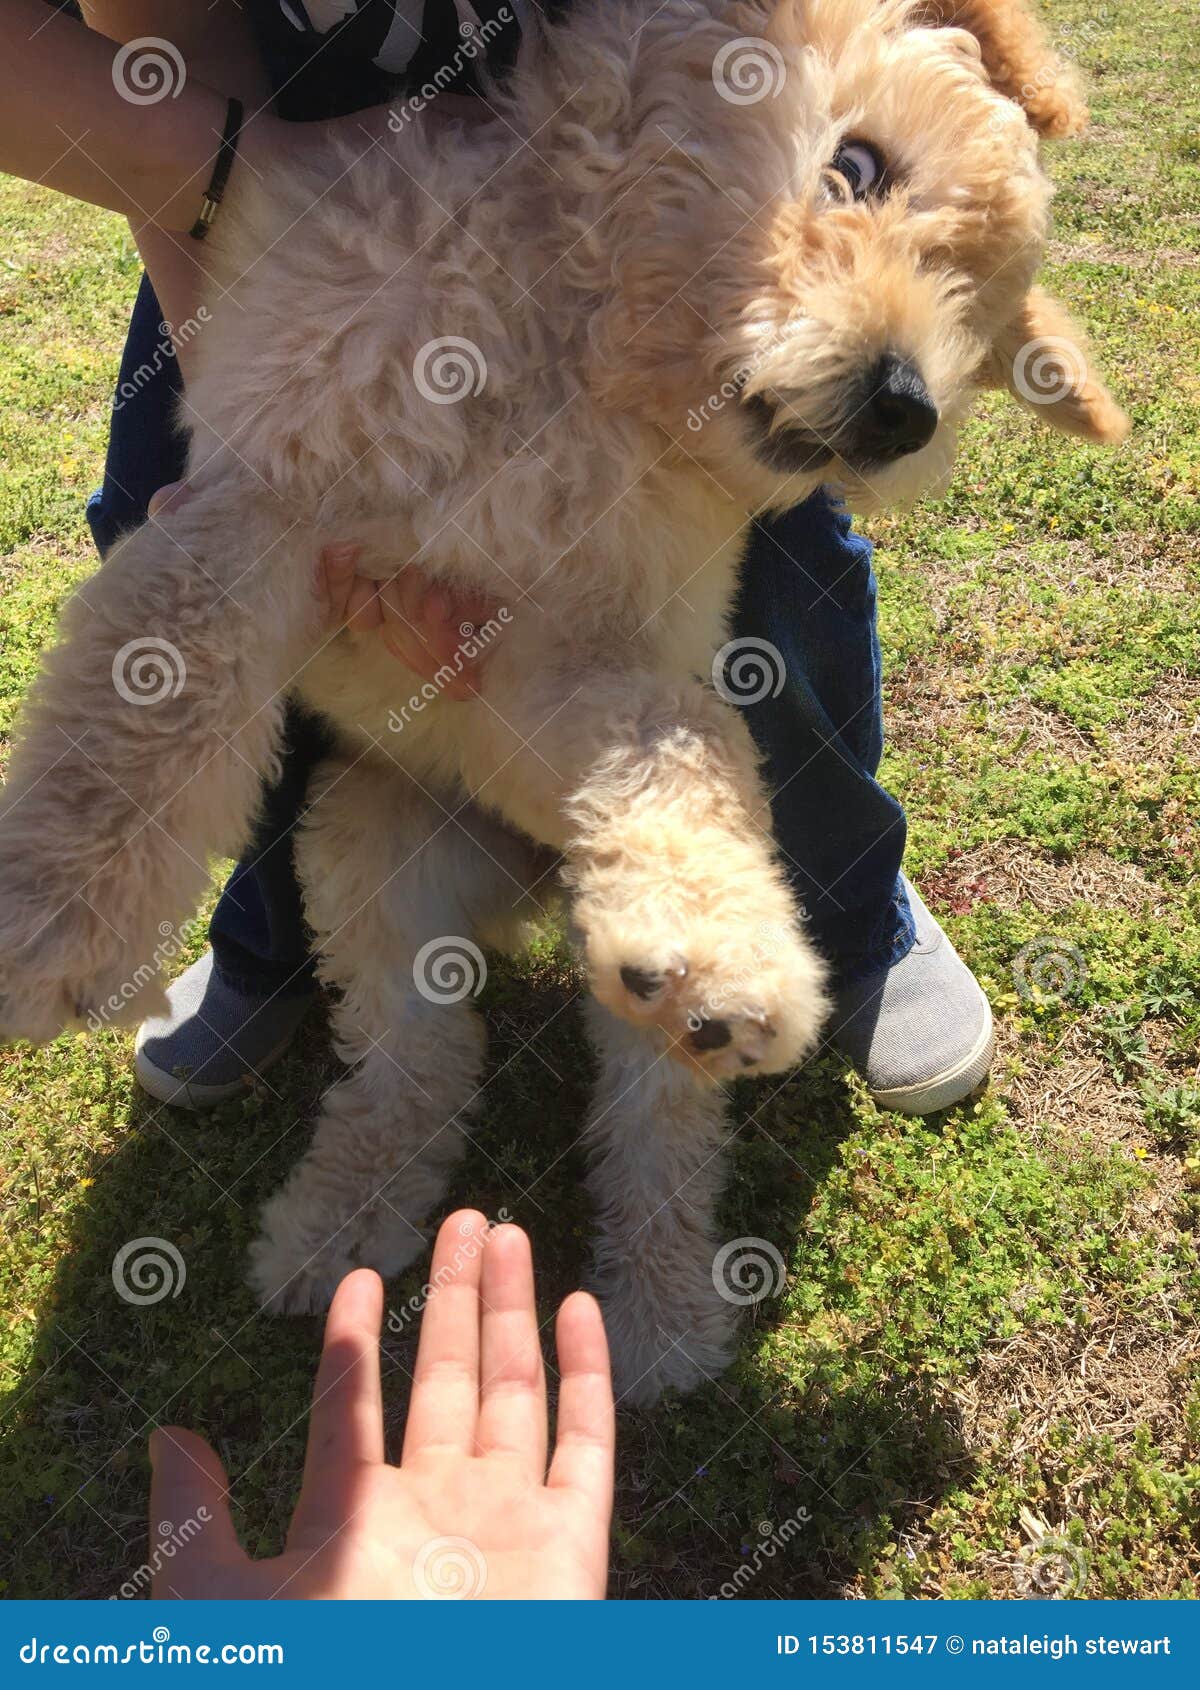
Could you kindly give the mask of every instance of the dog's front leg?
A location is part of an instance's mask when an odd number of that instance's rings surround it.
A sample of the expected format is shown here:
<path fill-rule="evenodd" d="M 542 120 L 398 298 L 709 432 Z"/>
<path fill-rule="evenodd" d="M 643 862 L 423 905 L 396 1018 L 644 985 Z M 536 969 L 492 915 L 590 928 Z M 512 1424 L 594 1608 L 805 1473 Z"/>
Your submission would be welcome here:
<path fill-rule="evenodd" d="M 188 502 L 130 535 L 66 606 L 59 636 L 27 701 L 0 806 L 0 1038 L 49 1039 L 72 1021 L 95 1015 L 110 1025 L 145 1009 L 176 922 L 192 914 L 208 882 L 210 854 L 234 855 L 249 835 L 262 781 L 276 757 L 284 689 L 320 632 L 305 538 L 289 530 L 288 512 L 273 495 L 229 478 L 200 487 Z"/>
<path fill-rule="evenodd" d="M 491 715 L 470 735 L 476 768 L 467 772 L 477 792 L 529 833 L 562 849 L 575 895 L 572 912 L 596 996 L 617 1016 L 665 1037 L 670 1053 L 710 1079 L 788 1069 L 814 1045 L 825 1009 L 821 967 L 803 933 L 794 902 L 775 857 L 767 800 L 759 782 L 753 745 L 738 714 L 696 681 L 671 682 L 650 670 L 618 665 L 588 671 L 552 654 L 521 654 L 516 641 L 489 663 L 484 697 Z"/>
<path fill-rule="evenodd" d="M 670 1060 L 643 1034 L 592 1002 L 588 1022 L 599 1053 L 600 1071 L 592 1116 L 584 1138 L 592 1160 L 588 1183 L 597 1211 L 594 1288 L 602 1299 L 619 1400 L 637 1405 L 651 1402 L 666 1388 L 689 1390 L 724 1370 L 732 1358 L 737 1310 L 719 1294 L 714 1268 L 719 1246 L 712 1217 L 725 1174 L 725 1100 L 722 1092 Z"/>

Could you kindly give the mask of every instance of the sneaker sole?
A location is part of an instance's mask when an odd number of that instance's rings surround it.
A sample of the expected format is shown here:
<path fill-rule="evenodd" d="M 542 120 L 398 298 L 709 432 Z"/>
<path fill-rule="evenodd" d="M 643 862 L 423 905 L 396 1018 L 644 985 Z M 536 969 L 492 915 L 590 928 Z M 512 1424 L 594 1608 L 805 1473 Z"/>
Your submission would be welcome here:
<path fill-rule="evenodd" d="M 982 1083 L 992 1064 L 995 1046 L 995 1031 L 990 1006 L 984 1001 L 986 1019 L 980 1037 L 967 1055 L 951 1068 L 916 1085 L 875 1091 L 871 1094 L 877 1106 L 884 1110 L 918 1116 L 931 1114 L 960 1102 L 968 1096 Z"/>
<path fill-rule="evenodd" d="M 156 1101 L 193 1112 L 205 1112 L 234 1097 L 245 1094 L 256 1077 L 256 1073 L 250 1070 L 233 1081 L 215 1085 L 195 1083 L 159 1068 L 147 1058 L 140 1044 L 135 1047 L 134 1062 L 135 1077 L 142 1089 Z M 257 1073 L 261 1074 L 272 1066 L 285 1054 L 295 1035 L 293 1030 L 264 1056 L 257 1065 Z"/>

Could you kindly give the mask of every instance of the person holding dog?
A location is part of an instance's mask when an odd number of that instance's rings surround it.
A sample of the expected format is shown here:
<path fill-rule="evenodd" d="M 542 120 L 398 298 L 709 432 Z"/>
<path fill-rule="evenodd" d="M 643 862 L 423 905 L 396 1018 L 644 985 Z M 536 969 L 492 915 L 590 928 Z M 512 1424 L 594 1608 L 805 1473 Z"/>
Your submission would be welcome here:
<path fill-rule="evenodd" d="M 0 70 L 0 167 L 128 215 L 147 268 L 136 302 L 118 383 L 104 482 L 89 504 L 88 517 L 100 554 L 170 498 L 186 497 L 175 406 L 186 408 L 187 339 L 202 323 L 203 205 L 216 166 L 254 170 L 256 157 L 327 145 L 335 133 L 368 149 L 380 124 L 420 112 L 422 121 L 467 124 L 487 109 L 487 76 L 502 75 L 531 19 L 528 0 L 224 0 L 199 10 L 157 0 L 83 0 L 88 33 L 38 0 L 4 0 L 7 58 Z M 740 700 L 765 762 L 776 842 L 815 941 L 831 964 L 836 996 L 827 1038 L 858 1067 L 880 1106 L 920 1115 L 960 1102 L 986 1077 L 993 1049 L 992 1015 L 983 992 L 901 869 L 907 833 L 904 809 L 876 780 L 883 744 L 881 668 L 871 547 L 829 497 L 820 493 L 782 519 L 752 526 L 733 641 L 764 659 L 767 682 Z M 322 724 L 293 709 L 281 778 L 265 793 L 257 832 L 226 886 L 211 921 L 211 950 L 170 985 L 168 1013 L 139 1029 L 135 1060 L 139 1082 L 160 1101 L 201 1110 L 236 1095 L 284 1055 L 316 992 L 290 838 L 324 742 Z M 429 678 L 449 661 L 462 670 L 461 694 L 471 686 L 459 628 L 487 620 L 488 606 L 433 591 L 411 570 L 386 583 L 359 578 L 353 548 L 329 548 L 315 585 L 333 619 L 372 629 L 410 670 Z M 224 132 L 231 95 L 243 102 L 235 147 Z M 147 98 L 146 71 L 168 80 L 167 96 Z"/>

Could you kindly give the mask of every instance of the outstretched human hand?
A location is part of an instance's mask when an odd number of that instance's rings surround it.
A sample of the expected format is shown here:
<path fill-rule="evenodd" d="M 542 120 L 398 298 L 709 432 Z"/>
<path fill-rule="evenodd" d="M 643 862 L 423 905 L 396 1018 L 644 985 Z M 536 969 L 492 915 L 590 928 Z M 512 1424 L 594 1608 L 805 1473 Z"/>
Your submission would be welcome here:
<path fill-rule="evenodd" d="M 482 1214 L 463 1210 L 444 1222 L 437 1238 L 400 1466 L 385 1460 L 378 1342 L 383 1308 L 382 1282 L 372 1270 L 356 1270 L 341 1283 L 330 1310 L 315 1389 L 302 1487 L 283 1555 L 252 1561 L 237 1539 L 228 1505 L 228 1481 L 218 1455 L 204 1439 L 179 1427 L 160 1427 L 152 1436 L 151 1530 L 159 1520 L 205 1522 L 154 1576 L 155 1598 L 599 1598 L 604 1596 L 613 1481 L 614 1413 L 606 1340 L 598 1304 L 583 1292 L 568 1297 L 557 1314 L 556 1341 L 561 1374 L 556 1445 L 549 1469 L 545 1377 L 538 1337 L 529 1240 L 512 1224 L 490 1231 Z"/>

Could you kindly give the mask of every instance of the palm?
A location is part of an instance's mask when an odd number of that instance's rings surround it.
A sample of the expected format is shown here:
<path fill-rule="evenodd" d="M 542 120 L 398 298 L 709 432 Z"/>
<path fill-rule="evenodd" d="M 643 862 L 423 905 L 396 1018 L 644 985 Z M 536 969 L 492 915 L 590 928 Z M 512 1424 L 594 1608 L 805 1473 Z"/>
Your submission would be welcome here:
<path fill-rule="evenodd" d="M 547 1477 L 545 1381 L 538 1342 L 527 1241 L 515 1227 L 469 1235 L 484 1241 L 452 1279 L 438 1257 L 462 1256 L 466 1222 L 458 1216 L 439 1235 L 433 1277 L 440 1289 L 426 1308 L 402 1460 L 398 1468 L 384 1462 L 377 1348 L 382 1291 L 376 1276 L 359 1272 L 343 1283 L 330 1314 L 315 1395 L 304 1481 L 283 1556 L 251 1563 L 238 1546 L 223 1498 L 214 1524 L 188 1547 L 197 1578 L 177 1562 L 158 1594 L 277 1597 L 437 1598 L 584 1598 L 604 1595 L 611 1488 L 612 1403 L 602 1325 L 590 1298 L 571 1298 L 559 1313 L 558 1345 L 562 1372 L 558 1445 Z M 195 1509 L 198 1493 L 224 1478 L 212 1450 L 190 1434 L 172 1433 L 172 1448 L 187 1458 L 172 1470 L 192 1490 L 191 1497 L 156 1495 L 151 1511 Z M 471 1228 L 483 1229 L 482 1217 L 469 1217 Z"/>
<path fill-rule="evenodd" d="M 315 1524 L 289 1540 L 288 1552 L 260 1569 L 278 1584 L 277 1594 L 289 1598 L 327 1596 L 347 1587 L 362 1598 L 588 1598 L 604 1590 L 607 1555 L 606 1533 L 584 1495 L 533 1486 L 508 1457 L 418 1458 L 403 1469 L 382 1466 L 365 1470 L 346 1493 L 344 1524 Z"/>

